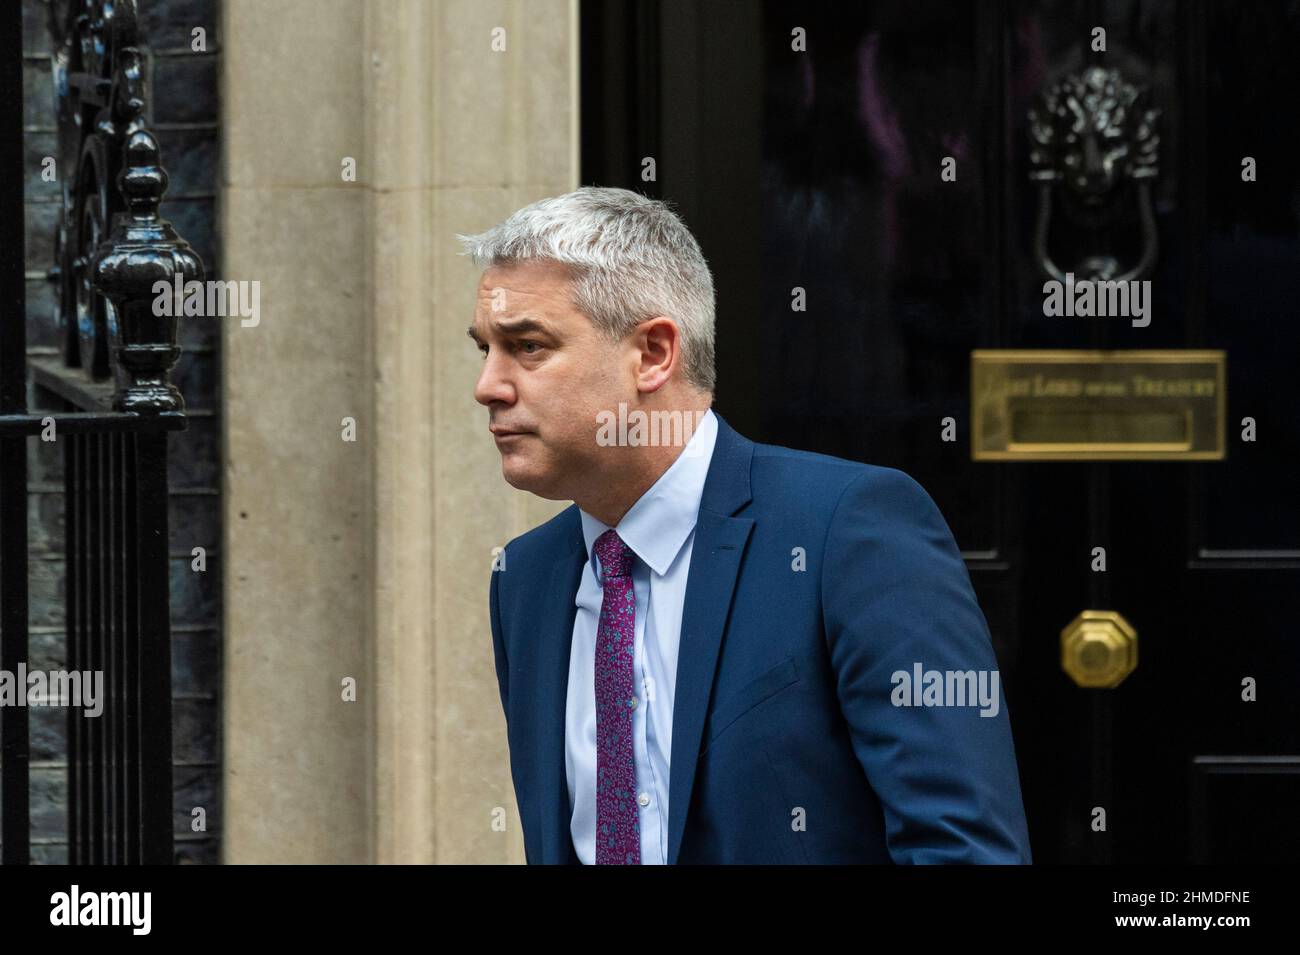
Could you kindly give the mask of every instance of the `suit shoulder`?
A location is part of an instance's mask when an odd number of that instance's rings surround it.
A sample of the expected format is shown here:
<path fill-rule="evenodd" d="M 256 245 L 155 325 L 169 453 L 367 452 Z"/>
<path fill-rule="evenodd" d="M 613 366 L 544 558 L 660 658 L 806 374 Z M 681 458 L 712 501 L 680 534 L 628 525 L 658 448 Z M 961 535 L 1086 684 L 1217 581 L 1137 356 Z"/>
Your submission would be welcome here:
<path fill-rule="evenodd" d="M 830 485 L 843 485 L 857 478 L 870 465 L 826 454 L 775 445 L 754 443 L 752 470 L 760 476 L 770 476 L 803 484 Z"/>
<path fill-rule="evenodd" d="M 832 502 L 841 500 L 853 485 L 855 494 L 863 495 L 865 500 L 885 506 L 905 503 L 914 505 L 920 502 L 918 498 L 932 503 L 928 494 L 917 481 L 901 469 L 861 462 L 821 453 L 756 443 L 754 453 L 754 470 L 756 478 L 763 484 L 787 489 L 787 494 L 810 493 L 829 496 Z"/>

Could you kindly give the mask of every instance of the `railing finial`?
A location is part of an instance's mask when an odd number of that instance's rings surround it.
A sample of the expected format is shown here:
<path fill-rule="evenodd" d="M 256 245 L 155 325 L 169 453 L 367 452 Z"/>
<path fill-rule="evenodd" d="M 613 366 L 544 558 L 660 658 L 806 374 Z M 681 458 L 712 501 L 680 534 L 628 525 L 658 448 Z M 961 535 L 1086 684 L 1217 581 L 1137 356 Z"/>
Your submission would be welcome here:
<path fill-rule="evenodd" d="M 160 162 L 160 150 L 155 138 L 147 129 L 139 128 L 129 134 L 123 150 L 124 164 L 118 179 L 118 185 L 130 211 L 137 219 L 158 219 L 158 209 L 169 183 L 169 177 Z"/>
<path fill-rule="evenodd" d="M 112 230 L 91 262 L 95 285 L 112 303 L 118 316 L 111 346 L 119 374 L 114 402 L 115 410 L 148 413 L 184 411 L 184 399 L 169 380 L 169 372 L 180 356 L 177 334 L 178 308 L 170 290 L 203 277 L 203 262 L 167 220 L 159 218 L 158 209 L 167 185 L 167 174 L 158 163 L 159 151 L 155 136 L 142 126 L 128 134 L 123 150 L 124 164 L 117 183 L 130 211 L 115 215 Z M 154 306 L 160 295 L 154 290 L 159 281 L 167 283 L 168 306 L 160 316 Z"/>

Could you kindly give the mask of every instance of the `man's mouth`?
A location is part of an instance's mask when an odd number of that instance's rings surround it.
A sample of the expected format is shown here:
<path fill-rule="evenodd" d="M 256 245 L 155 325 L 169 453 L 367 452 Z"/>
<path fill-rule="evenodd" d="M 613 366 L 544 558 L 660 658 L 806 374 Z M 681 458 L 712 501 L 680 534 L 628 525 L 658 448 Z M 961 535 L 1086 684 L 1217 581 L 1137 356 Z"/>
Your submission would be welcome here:
<path fill-rule="evenodd" d="M 499 440 L 516 437 L 532 433 L 525 431 L 519 431 L 501 428 L 494 426 L 488 426 L 495 439 Z"/>

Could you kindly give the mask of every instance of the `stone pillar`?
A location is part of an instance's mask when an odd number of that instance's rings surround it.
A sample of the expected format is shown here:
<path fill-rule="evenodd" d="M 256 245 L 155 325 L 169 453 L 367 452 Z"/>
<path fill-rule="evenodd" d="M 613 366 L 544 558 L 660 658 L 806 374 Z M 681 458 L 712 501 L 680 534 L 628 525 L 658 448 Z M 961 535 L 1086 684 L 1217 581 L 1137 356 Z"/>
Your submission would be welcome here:
<path fill-rule="evenodd" d="M 487 607 L 492 549 L 561 509 L 505 485 L 484 409 L 472 400 L 480 357 L 464 331 L 472 319 L 477 274 L 453 234 L 481 230 L 527 202 L 577 186 L 577 0 L 226 0 L 225 9 L 223 259 L 227 279 L 260 279 L 262 316 L 257 327 L 224 326 L 226 533 L 225 855 L 226 862 L 515 862 L 524 859 L 495 676 Z M 342 701 L 342 680 L 356 678 L 357 703 Z M 356 421 L 356 441 L 342 440 L 344 418 Z M 345 156 L 356 160 L 356 181 L 343 179 Z M 505 810 L 506 832 L 493 829 L 494 808 Z"/>

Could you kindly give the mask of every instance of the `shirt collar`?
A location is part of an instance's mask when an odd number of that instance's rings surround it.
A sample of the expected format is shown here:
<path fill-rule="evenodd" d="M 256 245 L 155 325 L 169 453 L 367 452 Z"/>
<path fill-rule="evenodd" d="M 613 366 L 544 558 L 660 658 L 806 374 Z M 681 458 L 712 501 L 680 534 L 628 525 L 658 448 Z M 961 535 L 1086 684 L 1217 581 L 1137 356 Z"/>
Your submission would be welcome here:
<path fill-rule="evenodd" d="M 682 452 L 658 480 L 634 503 L 615 528 L 621 539 L 658 575 L 664 575 L 675 559 L 695 525 L 718 430 L 716 416 L 709 408 L 702 417 Z M 589 562 L 595 540 L 611 527 L 579 508 Z"/>

